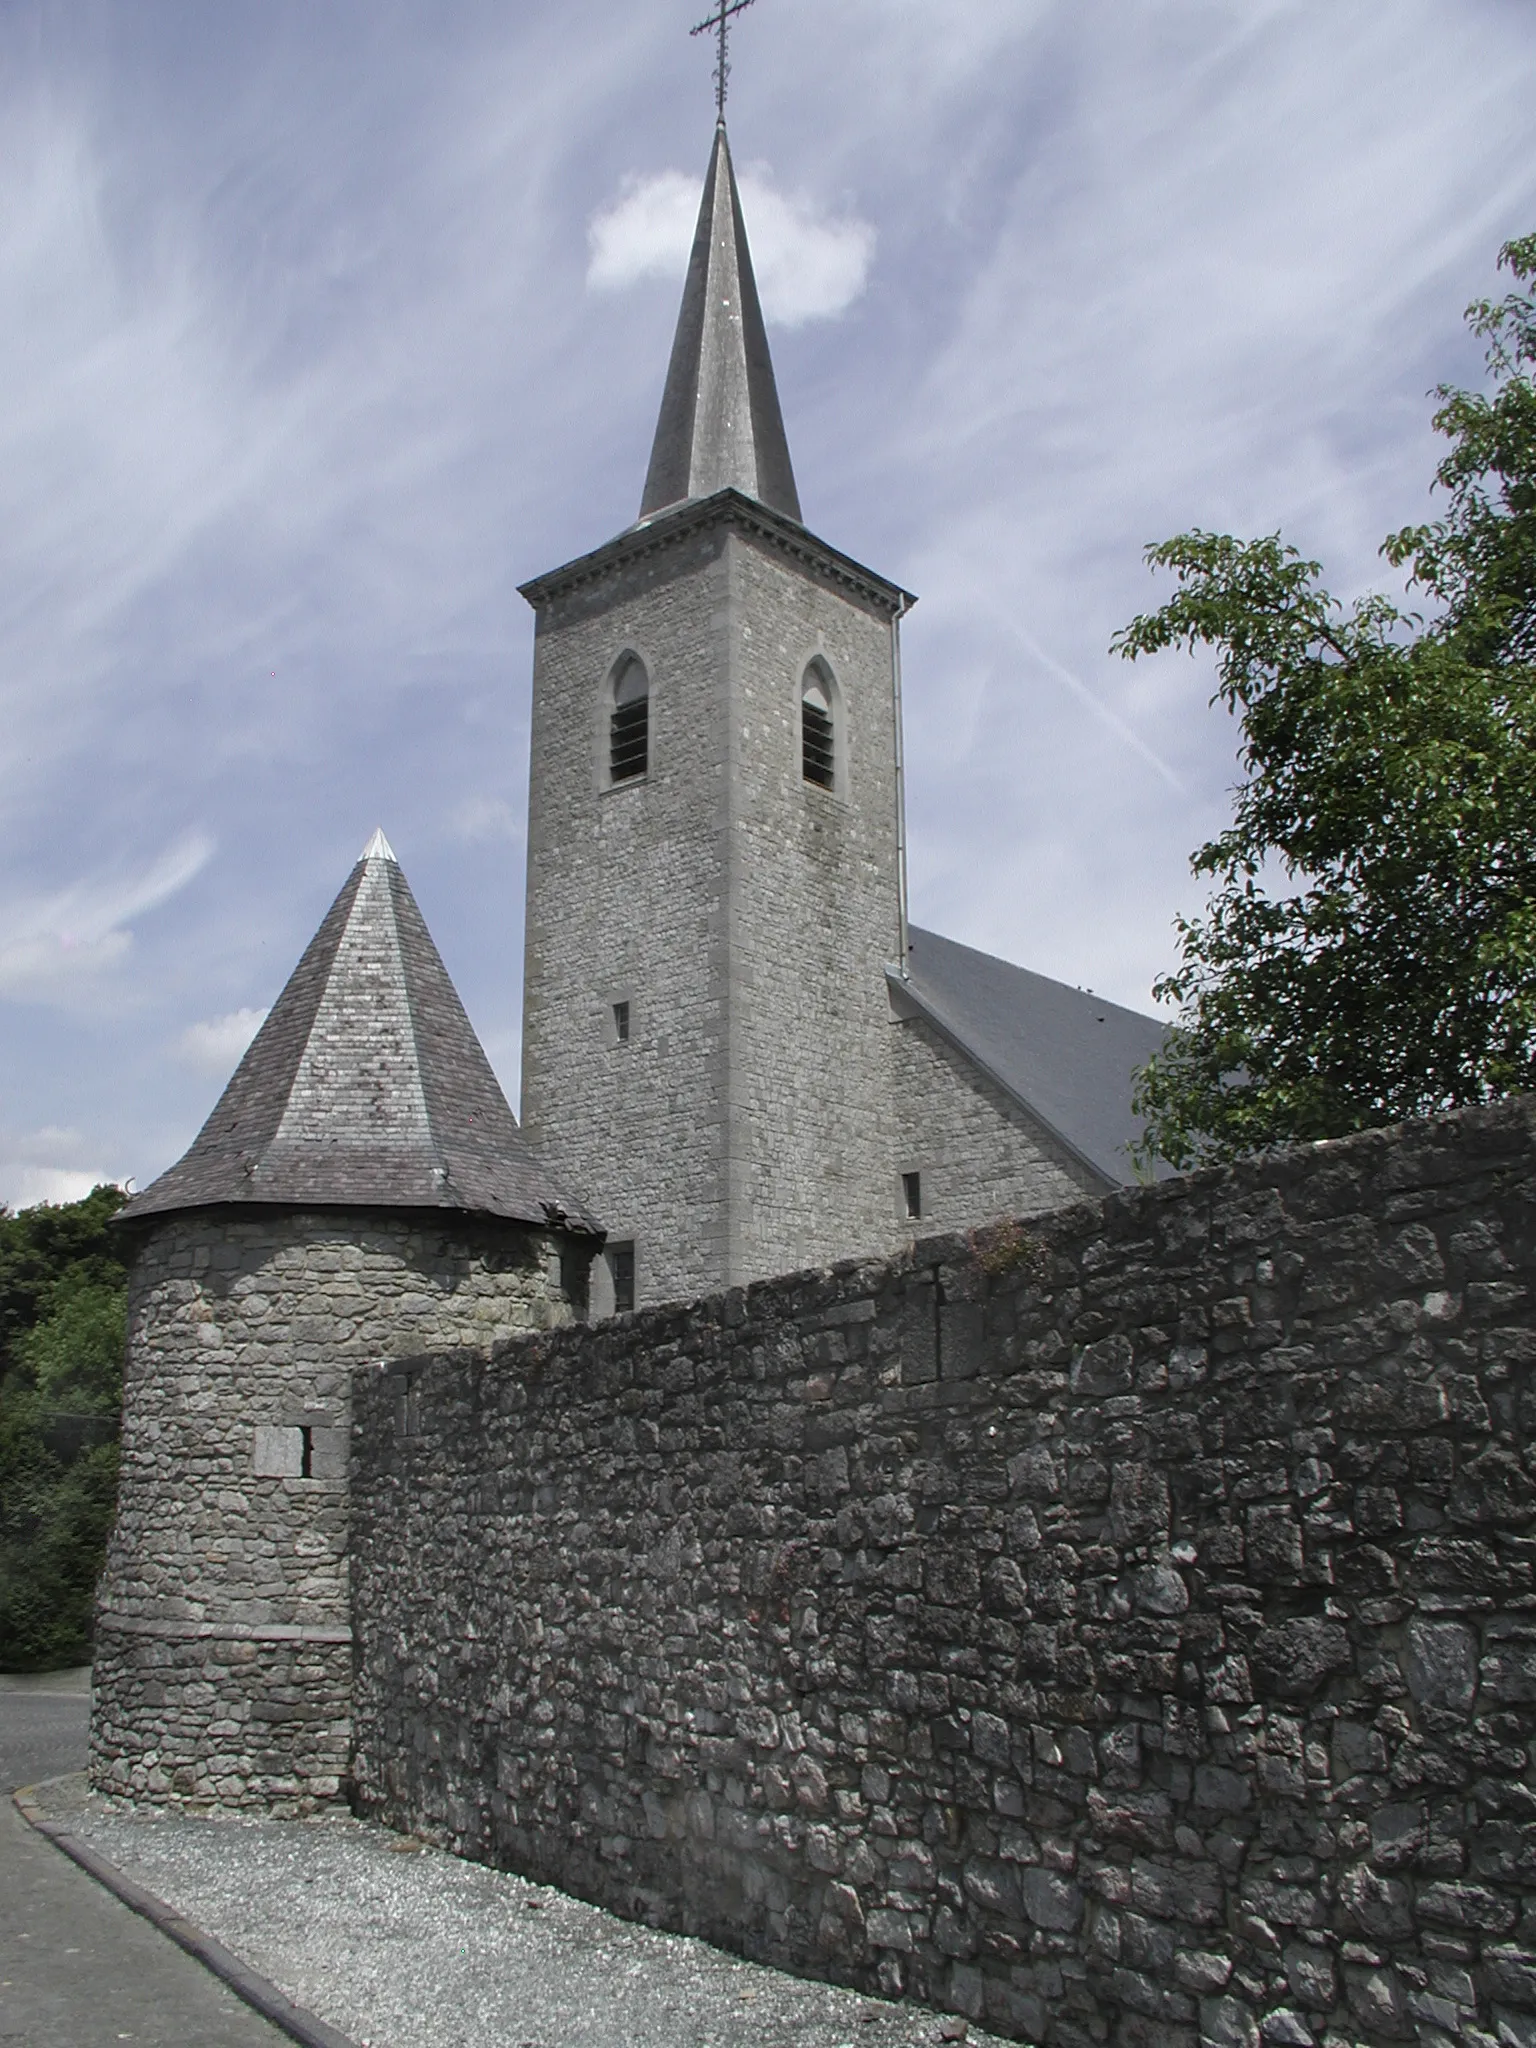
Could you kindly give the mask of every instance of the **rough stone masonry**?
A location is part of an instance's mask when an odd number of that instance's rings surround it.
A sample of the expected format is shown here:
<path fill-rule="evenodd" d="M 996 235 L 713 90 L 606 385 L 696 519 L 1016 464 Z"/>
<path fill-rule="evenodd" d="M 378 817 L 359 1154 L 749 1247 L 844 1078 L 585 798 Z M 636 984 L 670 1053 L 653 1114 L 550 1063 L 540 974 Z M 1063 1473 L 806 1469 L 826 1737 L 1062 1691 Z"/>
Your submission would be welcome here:
<path fill-rule="evenodd" d="M 358 1375 L 354 1443 L 357 1782 L 364 1807 L 388 1821 L 638 1916 L 807 1973 L 931 2000 L 1024 2039 L 1057 2044 L 1536 2044 L 1536 1597 L 1533 1593 L 1536 1109 L 1523 1102 L 1278 1155 L 879 1262 L 764 1283 L 691 1306 Z"/>
<path fill-rule="evenodd" d="M 451 1213 L 197 1210 L 151 1224 L 132 1264 L 123 1456 L 117 1517 L 100 1592 L 93 1677 L 92 1774 L 99 1789 L 138 1798 L 299 1813 L 337 1798 L 349 1775 L 352 1667 L 347 1490 L 351 1371 L 360 1361 L 432 1344 L 479 1343 L 572 1316 L 559 1285 L 559 1241 L 509 1220 Z"/>

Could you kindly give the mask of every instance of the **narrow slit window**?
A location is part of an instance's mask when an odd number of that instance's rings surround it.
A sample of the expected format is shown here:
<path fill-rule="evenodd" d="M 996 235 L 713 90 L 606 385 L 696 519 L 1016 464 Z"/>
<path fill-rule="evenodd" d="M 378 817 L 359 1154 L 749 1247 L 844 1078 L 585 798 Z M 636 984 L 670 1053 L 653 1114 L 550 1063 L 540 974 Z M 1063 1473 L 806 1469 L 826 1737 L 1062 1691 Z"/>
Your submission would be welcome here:
<path fill-rule="evenodd" d="M 631 1241 L 612 1244 L 607 1248 L 613 1286 L 615 1314 L 633 1311 L 635 1304 L 635 1244 Z"/>
<path fill-rule="evenodd" d="M 830 696 L 825 684 L 814 675 L 807 679 L 802 698 L 802 758 L 804 780 L 830 790 L 835 786 L 835 736 Z"/>
<path fill-rule="evenodd" d="M 615 1043 L 627 1043 L 630 1037 L 630 1005 L 628 1001 L 613 1003 L 612 1010 Z"/>
<path fill-rule="evenodd" d="M 307 1478 L 314 1476 L 313 1467 L 314 1439 L 312 1425 L 300 1425 L 301 1445 L 300 1476 Z"/>
<path fill-rule="evenodd" d="M 922 1214 L 921 1174 L 912 1170 L 901 1175 L 906 1215 L 908 1219 L 920 1219 Z"/>
<path fill-rule="evenodd" d="M 610 777 L 614 785 L 644 777 L 648 771 L 648 682 L 644 668 L 638 660 L 631 656 L 615 679 L 610 727 Z"/>

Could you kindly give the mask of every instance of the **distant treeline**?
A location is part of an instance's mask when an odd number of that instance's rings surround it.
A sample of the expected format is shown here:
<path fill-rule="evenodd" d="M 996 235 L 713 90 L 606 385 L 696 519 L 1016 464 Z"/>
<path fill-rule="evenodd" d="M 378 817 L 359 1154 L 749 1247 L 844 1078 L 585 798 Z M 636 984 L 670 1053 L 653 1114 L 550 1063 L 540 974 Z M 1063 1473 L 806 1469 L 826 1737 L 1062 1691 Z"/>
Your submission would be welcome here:
<path fill-rule="evenodd" d="M 93 1598 L 115 1509 L 125 1341 L 126 1273 L 109 1223 L 126 1198 L 119 1188 L 103 1185 L 79 1202 L 0 1213 L 0 1670 L 50 1669 L 86 1661 L 90 1653 Z"/>

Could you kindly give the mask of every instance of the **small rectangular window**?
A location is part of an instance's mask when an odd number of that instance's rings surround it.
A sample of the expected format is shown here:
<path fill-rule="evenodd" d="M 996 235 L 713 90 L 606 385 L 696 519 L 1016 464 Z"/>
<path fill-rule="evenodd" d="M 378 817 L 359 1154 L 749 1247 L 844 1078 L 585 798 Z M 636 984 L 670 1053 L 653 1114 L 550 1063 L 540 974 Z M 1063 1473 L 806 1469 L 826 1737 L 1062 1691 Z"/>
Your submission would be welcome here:
<path fill-rule="evenodd" d="M 635 1244 L 631 1241 L 609 1244 L 607 1251 L 613 1285 L 615 1313 L 629 1312 L 635 1308 Z"/>
<path fill-rule="evenodd" d="M 901 1175 L 905 1205 L 905 1212 L 908 1219 L 918 1219 L 922 1216 L 921 1179 L 920 1173 L 913 1171 Z"/>
<path fill-rule="evenodd" d="M 612 1011 L 615 1042 L 620 1043 L 628 1042 L 630 1035 L 630 1005 L 628 1001 L 613 1003 Z"/>
<path fill-rule="evenodd" d="M 313 1430 L 310 1425 L 300 1425 L 301 1451 L 300 1476 L 307 1478 L 314 1476 L 314 1441 Z"/>

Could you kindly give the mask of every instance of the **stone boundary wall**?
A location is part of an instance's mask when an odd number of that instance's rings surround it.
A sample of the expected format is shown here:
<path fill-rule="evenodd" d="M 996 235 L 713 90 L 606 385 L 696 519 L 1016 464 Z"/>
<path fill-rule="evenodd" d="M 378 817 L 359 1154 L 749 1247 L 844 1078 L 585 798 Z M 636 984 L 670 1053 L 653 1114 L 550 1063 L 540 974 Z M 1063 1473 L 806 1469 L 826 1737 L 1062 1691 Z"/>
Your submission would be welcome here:
<path fill-rule="evenodd" d="M 1514 2048 L 1536 2044 L 1536 1530 L 1535 1108 L 1523 1102 L 1275 1156 L 958 1240 L 510 1346 L 357 1376 L 354 1447 L 357 1794 L 384 1820 L 640 1917 L 803 1972 L 931 2001 L 1026 2041 L 1177 2048 L 1398 2042 Z"/>

